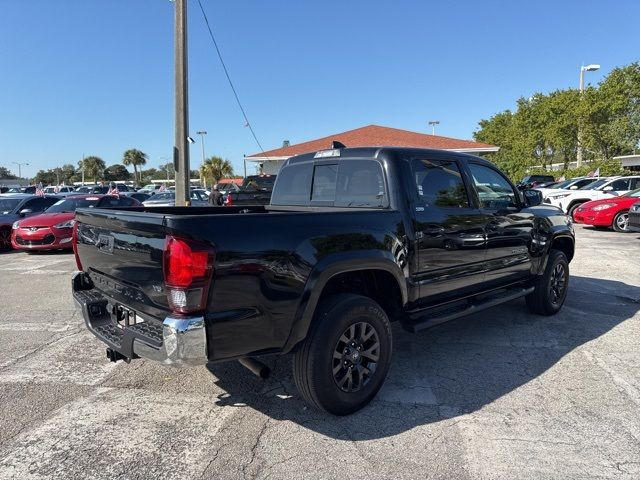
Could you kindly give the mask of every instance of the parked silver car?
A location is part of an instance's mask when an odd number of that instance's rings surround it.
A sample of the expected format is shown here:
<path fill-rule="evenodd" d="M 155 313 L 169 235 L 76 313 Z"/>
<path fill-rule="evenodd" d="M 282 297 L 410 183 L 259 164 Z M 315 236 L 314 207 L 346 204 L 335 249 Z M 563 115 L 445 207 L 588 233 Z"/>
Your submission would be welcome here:
<path fill-rule="evenodd" d="M 166 192 L 157 193 L 147 200 L 143 202 L 143 206 L 175 206 L 175 192 Z M 198 190 L 192 190 L 190 193 L 191 206 L 207 206 L 208 202 L 207 197 Z"/>

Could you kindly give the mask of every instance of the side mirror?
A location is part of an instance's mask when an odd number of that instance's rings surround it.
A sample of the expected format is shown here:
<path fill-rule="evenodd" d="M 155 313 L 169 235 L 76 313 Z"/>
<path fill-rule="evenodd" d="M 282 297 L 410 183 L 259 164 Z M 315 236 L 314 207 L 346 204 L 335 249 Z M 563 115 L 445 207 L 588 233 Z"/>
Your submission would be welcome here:
<path fill-rule="evenodd" d="M 34 212 L 30 209 L 26 208 L 21 210 L 20 209 L 19 216 L 24 217 L 33 213 Z"/>
<path fill-rule="evenodd" d="M 604 192 L 608 192 L 613 191 L 613 187 L 611 186 L 607 186 L 602 189 Z"/>
<path fill-rule="evenodd" d="M 574 185 L 568 188 L 571 190 L 577 190 L 578 188 L 578 186 Z"/>
<path fill-rule="evenodd" d="M 541 192 L 537 190 L 526 190 L 522 193 L 524 194 L 525 202 L 526 206 L 531 207 L 539 205 L 543 203 L 543 197 Z"/>

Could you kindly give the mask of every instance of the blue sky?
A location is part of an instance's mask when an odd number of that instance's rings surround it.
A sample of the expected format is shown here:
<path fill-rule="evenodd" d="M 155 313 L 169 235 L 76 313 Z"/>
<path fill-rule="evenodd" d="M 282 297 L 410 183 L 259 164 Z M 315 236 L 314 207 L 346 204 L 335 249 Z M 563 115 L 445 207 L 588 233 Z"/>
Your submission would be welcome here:
<path fill-rule="evenodd" d="M 518 97 L 577 85 L 581 63 L 601 63 L 602 70 L 588 74 L 588 82 L 595 83 L 614 67 L 640 60 L 640 37 L 634 29 L 640 16 L 640 2 L 537 1 L 533 2 L 493 1 L 440 2 L 406 1 L 366 1 L 202 0 L 241 98 L 264 149 L 278 148 L 285 138 L 295 143 L 373 123 L 429 133 L 428 120 L 441 120 L 436 134 L 470 139 L 480 119 L 512 106 Z M 148 154 L 150 167 L 168 161 L 173 143 L 173 4 L 167 0 L 0 0 L 0 165 L 18 170 L 12 162 L 29 162 L 22 175 L 33 175 L 36 170 L 77 162 L 85 155 L 99 155 L 109 164 L 119 163 L 126 148 L 139 148 Z M 238 109 L 211 44 L 196 0 L 189 0 L 190 131 L 207 129 L 206 152 L 231 159 L 238 173 L 242 173 L 242 156 L 258 151 Z M 200 144 L 191 149 L 192 167 L 200 165 Z"/>

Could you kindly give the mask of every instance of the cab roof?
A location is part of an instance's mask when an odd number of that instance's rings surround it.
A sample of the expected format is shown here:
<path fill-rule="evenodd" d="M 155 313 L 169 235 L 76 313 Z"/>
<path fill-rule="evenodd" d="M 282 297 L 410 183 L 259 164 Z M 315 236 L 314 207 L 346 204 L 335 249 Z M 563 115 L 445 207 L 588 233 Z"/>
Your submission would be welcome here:
<path fill-rule="evenodd" d="M 311 161 L 319 161 L 335 159 L 337 161 L 355 159 L 372 158 L 390 160 L 400 157 L 417 155 L 430 157 L 434 159 L 449 159 L 454 158 L 472 160 L 496 167 L 495 164 L 475 155 L 447 150 L 431 149 L 407 147 L 371 147 L 339 148 L 322 150 L 315 152 L 307 153 L 292 157 L 288 159 L 288 164 L 301 163 Z M 332 155 L 328 152 L 339 152 Z"/>

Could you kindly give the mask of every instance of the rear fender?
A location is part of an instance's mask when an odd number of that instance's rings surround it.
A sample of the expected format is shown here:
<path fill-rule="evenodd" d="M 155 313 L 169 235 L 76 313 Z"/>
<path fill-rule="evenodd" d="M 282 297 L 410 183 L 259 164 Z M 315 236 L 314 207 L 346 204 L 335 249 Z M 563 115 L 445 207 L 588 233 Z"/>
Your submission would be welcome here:
<path fill-rule="evenodd" d="M 391 252 L 378 250 L 363 250 L 354 252 L 345 252 L 329 255 L 316 264 L 308 279 L 297 310 L 289 337 L 283 349 L 284 353 L 291 351 L 295 346 L 305 338 L 312 322 L 317 305 L 323 290 L 331 278 L 341 273 L 368 270 L 381 270 L 391 273 L 397 282 L 401 293 L 403 307 L 407 302 L 407 280 L 405 274 Z"/>

